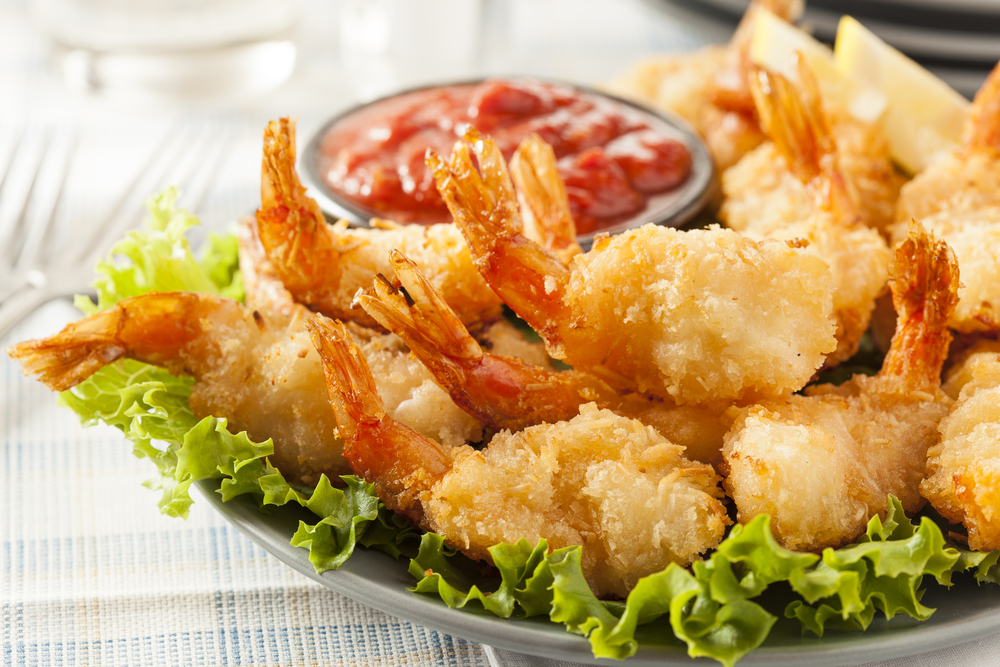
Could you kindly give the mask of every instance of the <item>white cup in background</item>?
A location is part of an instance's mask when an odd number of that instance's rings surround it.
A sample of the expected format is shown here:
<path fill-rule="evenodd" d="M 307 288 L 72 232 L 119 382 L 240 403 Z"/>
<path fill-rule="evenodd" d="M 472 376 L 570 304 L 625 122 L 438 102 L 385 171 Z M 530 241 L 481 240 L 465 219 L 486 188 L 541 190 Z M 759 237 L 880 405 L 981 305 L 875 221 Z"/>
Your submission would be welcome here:
<path fill-rule="evenodd" d="M 34 14 L 53 41 L 63 73 L 70 88 L 128 101 L 152 101 L 217 98 L 258 94 L 276 86 L 288 78 L 294 68 L 295 46 L 289 35 L 299 15 L 299 0 L 32 0 Z"/>

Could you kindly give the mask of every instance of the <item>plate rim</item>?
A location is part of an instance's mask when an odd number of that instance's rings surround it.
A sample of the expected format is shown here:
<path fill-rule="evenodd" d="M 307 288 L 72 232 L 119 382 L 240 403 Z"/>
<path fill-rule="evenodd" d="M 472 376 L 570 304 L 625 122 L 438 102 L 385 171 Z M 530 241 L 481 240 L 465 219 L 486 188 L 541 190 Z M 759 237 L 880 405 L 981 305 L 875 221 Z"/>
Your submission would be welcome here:
<path fill-rule="evenodd" d="M 294 569 L 330 589 L 391 616 L 476 642 L 515 652 L 558 660 L 599 665 L 631 665 L 635 667 L 676 667 L 693 664 L 683 645 L 645 645 L 626 662 L 594 657 L 585 638 L 570 633 L 548 620 L 514 618 L 504 619 L 482 612 L 451 609 L 436 597 L 411 593 L 406 587 L 391 588 L 381 583 L 397 577 L 381 577 L 379 582 L 365 574 L 374 566 L 383 568 L 394 563 L 391 557 L 384 553 L 359 547 L 341 569 L 317 574 L 309 560 L 305 549 L 291 546 L 289 542 L 299 516 L 310 515 L 303 507 L 268 507 L 269 514 L 262 513 L 251 496 L 245 495 L 224 502 L 218 491 L 221 479 L 199 480 L 194 485 L 209 504 L 240 532 L 266 551 Z M 893 627 L 891 636 L 879 635 L 878 630 L 861 633 L 830 633 L 824 638 L 803 635 L 799 645 L 770 646 L 766 643 L 742 659 L 739 664 L 747 667 L 769 665 L 785 666 L 800 665 L 807 659 L 811 667 L 829 667 L 905 657 L 955 646 L 1000 632 L 1000 595 L 991 607 L 969 618 L 920 623 L 904 618 Z M 394 565 L 406 573 L 405 561 L 397 560 Z M 372 598 L 372 586 L 386 594 Z M 923 602 L 935 597 L 932 593 L 938 589 L 930 588 Z M 877 621 L 873 626 L 883 627 L 887 623 Z M 987 585 L 973 590 L 990 590 Z"/>

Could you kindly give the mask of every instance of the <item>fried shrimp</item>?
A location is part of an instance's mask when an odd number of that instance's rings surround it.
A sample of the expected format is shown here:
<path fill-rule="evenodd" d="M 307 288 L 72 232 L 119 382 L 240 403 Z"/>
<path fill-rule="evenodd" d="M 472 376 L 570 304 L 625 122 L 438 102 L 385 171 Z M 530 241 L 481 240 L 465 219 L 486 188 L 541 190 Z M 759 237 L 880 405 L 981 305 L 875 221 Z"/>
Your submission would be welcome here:
<path fill-rule="evenodd" d="M 747 523 L 760 514 L 770 514 L 775 538 L 788 549 L 815 551 L 848 543 L 861 533 L 872 516 L 887 512 L 887 494 L 897 495 L 907 512 L 916 512 L 925 503 L 917 490 L 925 471 L 926 450 L 937 442 L 937 426 L 953 402 L 940 389 L 940 373 L 951 338 L 946 324 L 957 299 L 958 271 L 953 252 L 914 224 L 906 241 L 897 248 L 893 267 L 892 294 L 900 318 L 890 349 L 877 376 L 856 375 L 842 386 L 822 385 L 806 389 L 807 396 L 795 395 L 746 408 L 739 415 L 724 444 L 726 489 L 736 503 L 740 523 Z"/>
<path fill-rule="evenodd" d="M 295 123 L 285 118 L 270 123 L 265 131 L 261 190 L 262 204 L 257 213 L 259 239 L 274 270 L 296 301 L 325 314 L 373 326 L 374 322 L 360 309 L 351 305 L 355 292 L 368 286 L 377 273 L 390 271 L 386 260 L 389 249 L 399 248 L 418 261 L 465 323 L 473 328 L 498 319 L 501 313 L 500 301 L 473 267 L 466 245 L 459 232 L 451 224 L 402 226 L 384 221 L 373 221 L 373 229 L 351 229 L 344 220 L 328 226 L 317 203 L 306 195 L 295 170 Z"/>
<path fill-rule="evenodd" d="M 468 144 L 457 143 L 449 163 L 433 155 L 430 159 L 439 188 L 457 224 L 466 237 L 477 267 L 500 297 L 544 338 L 549 354 L 616 387 L 673 399 L 680 404 L 719 403 L 781 394 L 801 388 L 835 347 L 830 271 L 821 259 L 782 241 L 757 242 L 725 229 L 713 228 L 686 232 L 650 225 L 612 237 L 599 238 L 591 251 L 575 256 L 568 268 L 523 235 L 519 213 L 503 158 L 493 141 L 469 134 L 482 175 L 473 166 Z"/>
<path fill-rule="evenodd" d="M 969 377 L 950 413 L 940 424 L 941 442 L 928 451 L 927 477 L 920 485 L 921 493 L 941 515 L 953 523 L 963 523 L 968 531 L 968 544 L 971 549 L 988 551 L 1000 548 L 1000 349 L 969 356 Z"/>
<path fill-rule="evenodd" d="M 1000 332 L 1000 64 L 997 64 L 976 96 L 967 117 L 962 146 L 942 160 L 931 165 L 903 188 L 897 208 L 895 238 L 903 237 L 908 220 L 915 218 L 954 248 L 963 276 L 958 305 L 949 326 L 963 333 Z"/>
<path fill-rule="evenodd" d="M 54 391 L 68 390 L 116 359 L 129 358 L 164 367 L 173 374 L 194 376 L 195 382 L 189 402 L 194 415 L 226 417 L 233 432 L 245 431 L 258 442 L 273 437 L 275 452 L 271 460 L 288 478 L 314 485 L 322 473 L 332 476 L 349 472 L 326 399 L 320 361 L 303 327 L 302 311 L 287 322 L 269 317 L 229 299 L 202 293 L 153 293 L 126 299 L 109 309 L 67 326 L 62 332 L 47 339 L 23 342 L 10 348 L 7 353 L 22 364 L 25 374 L 36 376 Z M 357 327 L 352 329 L 378 378 L 378 388 L 394 417 L 449 446 L 481 438 L 481 425 L 457 407 L 396 337 Z"/>
<path fill-rule="evenodd" d="M 621 395 L 597 377 L 581 371 L 556 371 L 531 365 L 518 358 L 484 351 L 414 263 L 395 250 L 390 258 L 398 278 L 391 282 L 381 277 L 377 278 L 373 290 L 358 298 L 363 308 L 387 329 L 399 335 L 456 403 L 483 424 L 495 430 L 507 429 L 517 431 L 536 424 L 570 420 L 578 414 L 582 404 L 590 403 L 653 426 L 672 442 L 685 447 L 687 456 L 698 461 L 716 464 L 721 462 L 722 439 L 729 425 L 719 408 L 714 410 L 698 406 L 678 406 L 673 401 L 652 398 L 632 393 Z"/>
<path fill-rule="evenodd" d="M 851 180 L 840 167 L 840 153 L 828 122 L 819 104 L 819 94 L 811 75 L 803 64 L 802 79 L 806 84 L 798 89 L 783 77 L 758 70 L 751 86 L 762 122 L 772 140 L 756 149 L 722 175 L 724 200 L 719 216 L 729 227 L 753 238 L 803 239 L 808 242 L 807 251 L 816 254 L 829 264 L 834 278 L 833 313 L 837 323 L 837 349 L 826 361 L 830 367 L 851 357 L 857 350 L 861 337 L 868 327 L 878 297 L 885 288 L 891 252 L 879 232 L 861 223 L 856 200 L 848 186 Z"/>
<path fill-rule="evenodd" d="M 595 594 L 602 597 L 625 597 L 637 580 L 674 562 L 685 565 L 718 544 L 728 521 L 721 503 L 718 477 L 710 466 L 685 460 L 682 449 L 643 424 L 585 404 L 573 420 L 531 427 L 515 434 L 503 430 L 481 452 L 467 446 L 451 450 L 423 437 L 387 416 L 363 357 L 347 335 L 342 324 L 319 318 L 307 324 L 324 364 L 331 403 L 345 441 L 344 452 L 354 471 L 373 484 L 384 503 L 416 524 L 433 531 L 474 559 L 490 561 L 488 547 L 504 542 L 548 540 L 552 549 L 581 544 L 583 571 Z"/>
<path fill-rule="evenodd" d="M 997 64 L 978 91 L 966 117 L 961 146 L 924 170 L 902 188 L 896 210 L 896 220 L 904 224 L 914 218 L 922 221 L 937 213 L 947 211 L 954 213 L 973 211 L 1000 206 L 1000 63 Z"/>
<path fill-rule="evenodd" d="M 747 82 L 747 75 L 750 67 L 749 50 L 754 28 L 754 16 L 760 9 L 765 9 L 786 20 L 793 21 L 802 13 L 802 2 L 795 0 L 753 0 L 727 46 L 712 46 L 693 53 L 657 57 L 640 63 L 610 86 L 612 92 L 632 97 L 679 114 L 692 124 L 705 140 L 719 171 L 737 163 L 741 157 L 764 141 L 765 137 L 757 121 Z"/>
<path fill-rule="evenodd" d="M 286 289 L 266 255 L 257 233 L 257 225 L 254 219 L 247 217 L 239 221 L 236 233 L 238 245 L 238 260 L 244 288 L 244 301 L 247 307 L 268 317 L 272 322 L 287 321 L 297 314 L 306 315 L 307 309 L 295 301 L 290 292 Z"/>

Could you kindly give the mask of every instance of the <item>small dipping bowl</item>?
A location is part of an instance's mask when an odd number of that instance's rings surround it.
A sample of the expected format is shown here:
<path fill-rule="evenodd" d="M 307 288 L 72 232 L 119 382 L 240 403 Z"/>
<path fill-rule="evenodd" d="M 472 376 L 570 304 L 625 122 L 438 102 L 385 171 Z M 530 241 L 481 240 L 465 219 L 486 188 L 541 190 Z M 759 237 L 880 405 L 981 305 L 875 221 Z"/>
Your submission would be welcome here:
<path fill-rule="evenodd" d="M 644 195 L 644 206 L 630 213 L 601 220 L 601 226 L 590 233 L 579 233 L 577 239 L 581 246 L 588 250 L 597 234 L 614 234 L 650 223 L 679 227 L 695 216 L 711 197 L 715 179 L 714 165 L 706 146 L 692 128 L 682 119 L 654 111 L 636 103 L 585 87 L 526 78 L 482 80 L 424 87 L 405 91 L 352 108 L 330 119 L 311 137 L 302 154 L 299 167 L 305 185 L 327 215 L 335 219 L 345 219 L 354 225 L 368 227 L 370 217 L 407 221 L 386 211 L 376 210 L 333 188 L 326 182 L 325 173 L 335 159 L 331 156 L 331 147 L 336 150 L 337 144 L 325 139 L 333 133 L 346 134 L 349 127 L 357 134 L 365 118 L 386 109 L 404 109 L 414 95 L 432 95 L 437 91 L 473 89 L 483 83 L 557 89 L 561 92 L 569 91 L 599 105 L 599 111 L 613 109 L 632 123 L 639 122 L 657 135 L 680 143 L 690 155 L 689 174 L 679 185 L 668 190 Z M 427 130 L 439 140 L 437 150 L 446 158 L 458 137 L 462 127 L 452 127 L 446 122 Z M 573 129 L 572 117 L 566 109 L 553 125 Z M 412 142 L 421 140 L 419 136 L 410 140 L 406 147 L 410 155 L 422 154 L 423 149 Z M 506 127 L 497 126 L 499 131 L 506 131 L 507 144 L 522 139 Z M 361 139 L 377 143 L 386 131 L 376 131 Z M 428 105 L 414 107 L 414 115 L 427 114 Z M 445 151 L 441 143 L 447 134 L 455 134 Z M 483 135 L 491 136 L 489 127 L 479 128 Z M 530 131 L 534 128 L 529 122 L 520 124 Z M 476 124 L 474 118 L 464 122 Z M 571 155 L 582 155 L 585 149 Z"/>

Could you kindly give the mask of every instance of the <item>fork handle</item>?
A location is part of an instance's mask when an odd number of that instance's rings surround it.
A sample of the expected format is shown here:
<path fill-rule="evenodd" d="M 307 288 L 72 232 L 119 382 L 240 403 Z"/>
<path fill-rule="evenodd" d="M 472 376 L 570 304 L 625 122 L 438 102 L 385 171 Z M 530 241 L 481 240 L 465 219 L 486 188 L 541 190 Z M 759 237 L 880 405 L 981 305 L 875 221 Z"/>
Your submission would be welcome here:
<path fill-rule="evenodd" d="M 37 308 L 59 296 L 59 293 L 45 288 L 33 288 L 17 294 L 0 304 L 0 341 L 9 333 L 11 329 Z"/>

